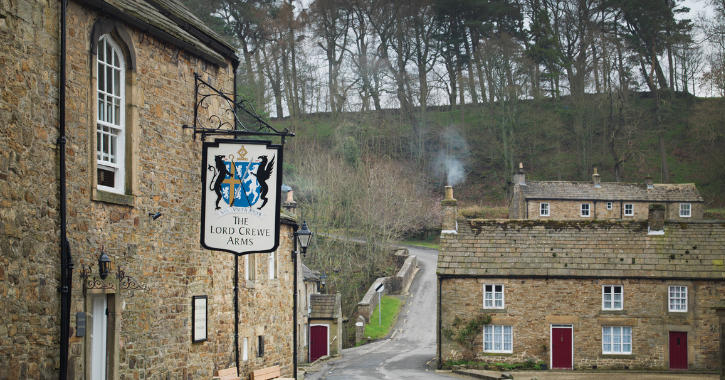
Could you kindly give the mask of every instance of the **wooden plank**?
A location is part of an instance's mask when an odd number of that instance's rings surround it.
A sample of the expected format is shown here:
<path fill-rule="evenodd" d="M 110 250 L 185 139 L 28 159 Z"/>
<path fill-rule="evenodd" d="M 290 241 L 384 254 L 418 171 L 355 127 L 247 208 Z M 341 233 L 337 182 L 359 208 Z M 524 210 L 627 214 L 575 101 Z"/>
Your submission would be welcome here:
<path fill-rule="evenodd" d="M 215 376 L 220 377 L 229 376 L 227 375 L 232 375 L 236 376 L 237 374 L 237 368 L 235 367 L 231 367 L 233 368 L 229 368 L 215 371 Z"/>
<path fill-rule="evenodd" d="M 258 370 L 253 371 L 250 377 L 251 380 L 267 380 L 277 378 L 280 376 L 280 366 L 274 366 Z"/>

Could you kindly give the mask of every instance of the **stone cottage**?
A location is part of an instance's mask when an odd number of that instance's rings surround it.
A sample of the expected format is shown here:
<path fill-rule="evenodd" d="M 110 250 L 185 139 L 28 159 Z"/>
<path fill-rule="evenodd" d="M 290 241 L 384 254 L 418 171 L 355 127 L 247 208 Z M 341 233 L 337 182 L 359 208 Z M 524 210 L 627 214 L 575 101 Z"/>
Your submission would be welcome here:
<path fill-rule="evenodd" d="M 341 295 L 339 292 L 335 294 L 311 294 L 310 299 L 309 330 L 309 361 L 313 362 L 321 357 L 341 354 L 344 339 L 343 334 L 343 321 L 341 309 Z"/>
<path fill-rule="evenodd" d="M 602 182 L 595 167 L 591 182 L 561 181 L 527 181 L 522 163 L 514 176 L 509 206 L 509 219 L 580 219 L 584 220 L 601 219 L 647 219 L 649 205 L 653 203 L 663 204 L 666 208 L 665 219 L 686 221 L 703 218 L 703 200 L 694 184 L 654 184 L 652 177 L 646 177 L 644 183 Z"/>
<path fill-rule="evenodd" d="M 486 362 L 517 363 L 542 361 L 554 369 L 629 369 L 717 371 L 720 365 L 721 325 L 716 310 L 725 296 L 725 226 L 720 222 L 702 220 L 664 221 L 665 206 L 650 205 L 648 220 L 443 220 L 449 228 L 442 233 L 437 271 L 438 281 L 437 352 L 439 367 L 448 361 L 467 357 Z M 479 316 L 492 318 L 475 334 L 472 349 L 467 351 L 454 334 Z M 450 196 L 443 201 L 444 215 L 456 215 L 457 202 Z"/>
<path fill-rule="evenodd" d="M 84 379 L 211 379 L 214 370 L 235 366 L 234 319 L 234 259 L 232 254 L 205 250 L 199 246 L 202 144 L 185 126 L 194 123 L 194 73 L 224 92 L 233 93 L 237 58 L 232 47 L 203 24 L 176 0 L 73 0 L 61 9 L 62 2 L 20 0 L 0 2 L 0 191 L 0 296 L 3 301 L 0 323 L 0 379 L 58 379 Z M 290 234 L 298 226 L 295 217 L 282 215 L 280 246 L 276 252 L 248 255 L 239 260 L 239 364 L 244 378 L 251 370 L 279 364 L 287 377 L 292 373 L 293 309 L 293 268 Z M 206 306 L 206 330 L 198 328 L 203 314 L 192 318 L 192 301 L 202 313 Z M 110 275 L 101 279 L 99 257 L 111 265 Z M 221 115 L 217 103 L 204 111 Z M 70 337 L 64 337 L 64 324 L 70 325 Z M 71 252 L 73 266 L 71 270 L 65 252 Z M 70 320 L 63 321 L 63 310 L 69 310 Z"/>

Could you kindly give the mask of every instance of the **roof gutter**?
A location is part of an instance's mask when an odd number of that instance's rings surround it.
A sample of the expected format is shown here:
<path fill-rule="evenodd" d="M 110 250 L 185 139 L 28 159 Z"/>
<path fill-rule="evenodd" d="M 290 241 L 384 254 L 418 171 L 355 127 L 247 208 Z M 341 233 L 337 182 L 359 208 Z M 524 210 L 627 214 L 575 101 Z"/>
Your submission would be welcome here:
<path fill-rule="evenodd" d="M 141 20 L 128 14 L 117 8 L 101 0 L 76 0 L 88 6 L 93 10 L 104 12 L 112 16 L 153 36 L 168 42 L 177 47 L 203 58 L 212 63 L 220 67 L 227 67 L 228 63 L 215 57 L 192 45 L 164 31 Z"/>

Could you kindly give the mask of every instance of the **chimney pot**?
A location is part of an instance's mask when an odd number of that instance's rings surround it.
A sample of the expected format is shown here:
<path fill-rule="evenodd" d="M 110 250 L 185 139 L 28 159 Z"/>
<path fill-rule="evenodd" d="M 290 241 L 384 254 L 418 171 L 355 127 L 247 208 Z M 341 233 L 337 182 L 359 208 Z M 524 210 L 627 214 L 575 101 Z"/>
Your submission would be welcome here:
<path fill-rule="evenodd" d="M 514 185 L 518 184 L 522 186 L 526 186 L 525 179 L 525 173 L 523 167 L 523 163 L 520 162 L 518 171 L 514 173 L 513 179 L 513 183 Z"/>
<path fill-rule="evenodd" d="M 665 209 L 665 205 L 661 204 L 649 204 L 648 225 L 648 235 L 664 235 Z"/>
<path fill-rule="evenodd" d="M 442 211 L 442 234 L 457 234 L 457 215 L 458 217 L 457 201 L 453 197 L 453 192 L 451 186 L 445 186 L 445 198 L 441 201 Z"/>
<path fill-rule="evenodd" d="M 597 168 L 594 168 L 594 172 L 592 176 L 594 186 L 598 188 L 601 187 L 601 180 L 600 176 L 597 172 Z"/>
<path fill-rule="evenodd" d="M 649 175 L 645 177 L 645 181 L 646 183 L 647 189 L 653 189 L 653 180 L 652 176 Z"/>

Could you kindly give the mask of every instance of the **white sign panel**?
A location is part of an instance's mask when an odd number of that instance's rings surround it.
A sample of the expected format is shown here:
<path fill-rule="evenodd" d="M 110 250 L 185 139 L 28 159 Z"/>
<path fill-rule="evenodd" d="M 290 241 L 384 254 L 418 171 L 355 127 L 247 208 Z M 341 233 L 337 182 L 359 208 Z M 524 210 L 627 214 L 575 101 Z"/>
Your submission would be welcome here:
<path fill-rule="evenodd" d="M 201 243 L 205 248 L 239 254 L 274 251 L 279 243 L 280 192 L 282 171 L 282 147 L 268 141 L 246 140 L 219 140 L 209 143 L 205 142 L 203 146 L 202 203 Z"/>

